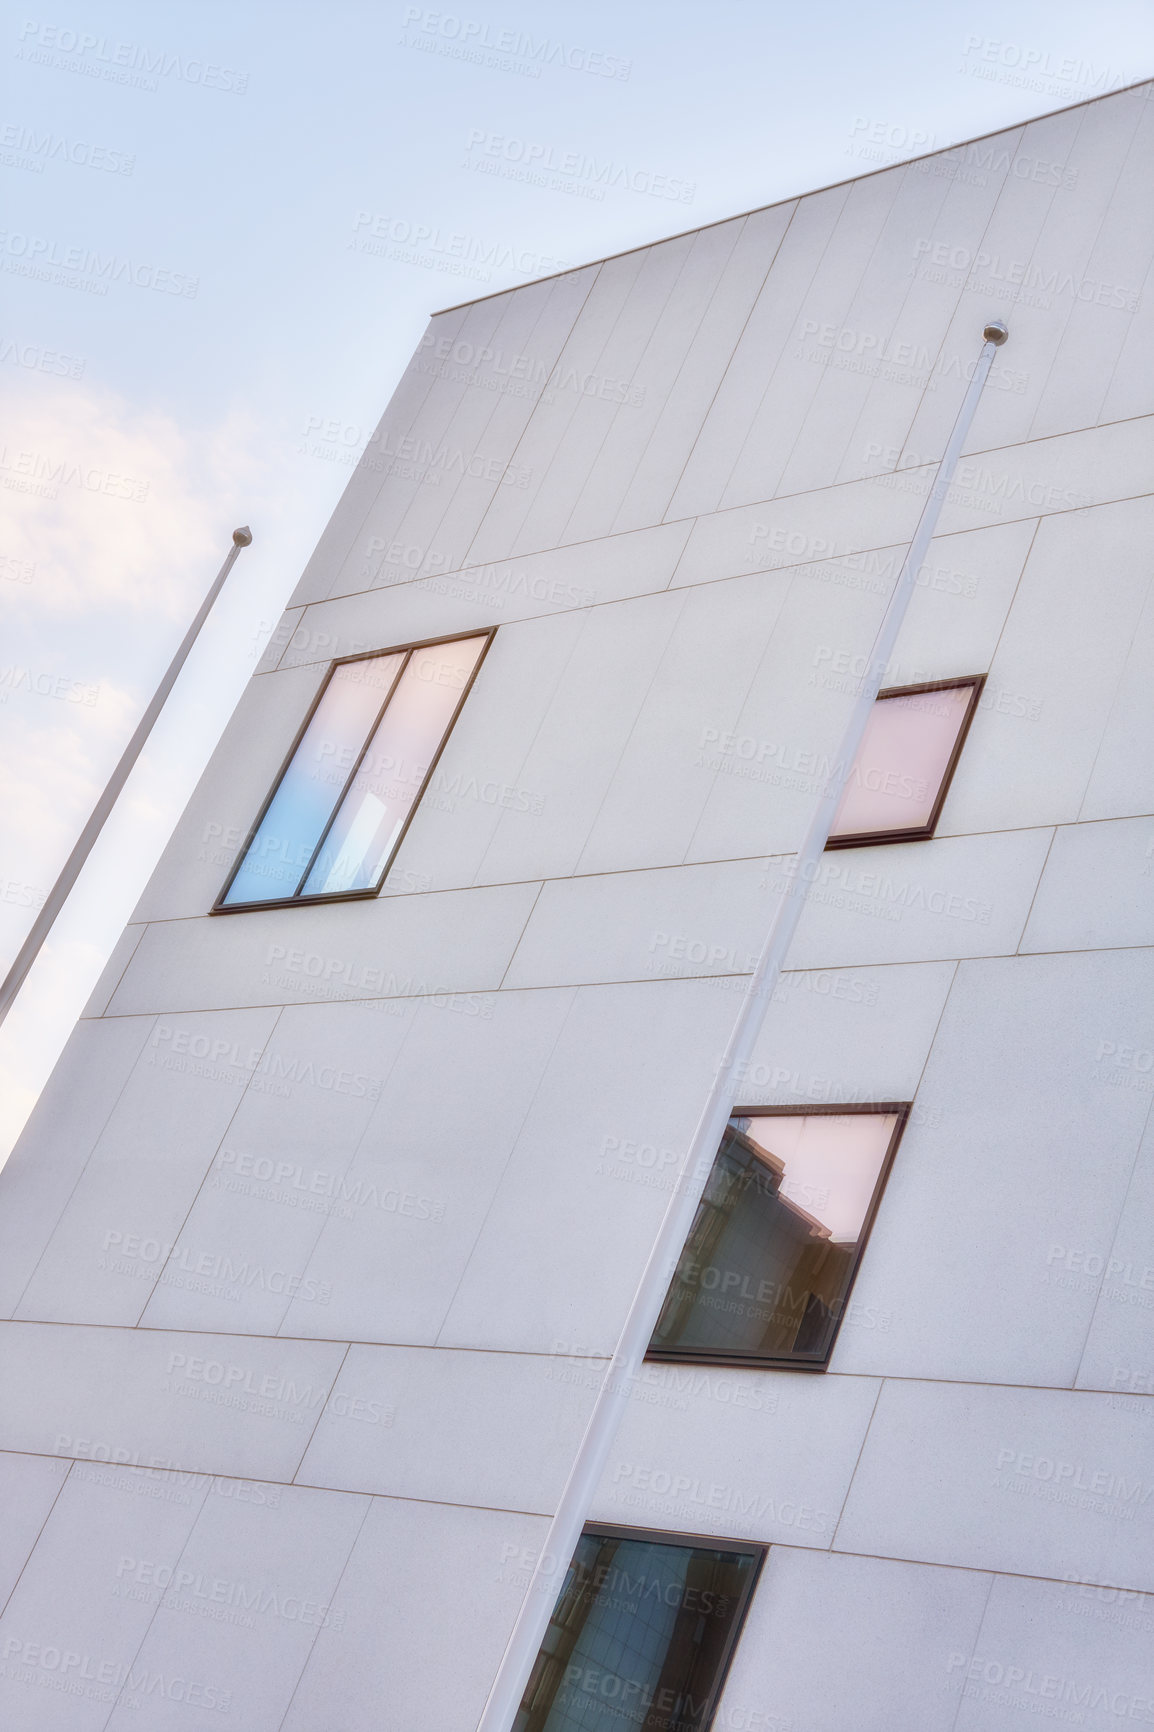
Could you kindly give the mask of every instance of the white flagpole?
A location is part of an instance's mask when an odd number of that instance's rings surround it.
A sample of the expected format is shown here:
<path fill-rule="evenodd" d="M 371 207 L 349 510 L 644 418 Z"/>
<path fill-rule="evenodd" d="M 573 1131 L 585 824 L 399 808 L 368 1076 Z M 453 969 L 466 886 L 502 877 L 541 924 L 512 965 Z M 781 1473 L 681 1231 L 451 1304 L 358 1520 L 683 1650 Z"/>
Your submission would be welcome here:
<path fill-rule="evenodd" d="M 4 1020 L 81 871 L 136 762 L 209 613 L 240 551 L 252 543 L 251 531 L 246 526 L 233 531 L 233 545 L 121 757 L 0 988 L 0 1024 Z"/>
<path fill-rule="evenodd" d="M 733 1087 L 752 1053 L 828 837 L 836 809 L 890 659 L 996 351 L 1009 334 L 997 320 L 985 326 L 983 346 L 882 621 L 829 779 L 790 870 L 708 1097 L 545 1539 L 476 1732 L 510 1732 L 558 1595 L 588 1513 L 734 1104 Z"/>

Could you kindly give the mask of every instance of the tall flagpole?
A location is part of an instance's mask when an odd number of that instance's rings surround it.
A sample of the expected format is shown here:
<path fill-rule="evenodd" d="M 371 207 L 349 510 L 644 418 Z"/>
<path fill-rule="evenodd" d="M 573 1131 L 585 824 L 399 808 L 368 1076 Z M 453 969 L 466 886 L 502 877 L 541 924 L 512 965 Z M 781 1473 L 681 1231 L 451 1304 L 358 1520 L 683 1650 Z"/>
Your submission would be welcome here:
<path fill-rule="evenodd" d="M 5 1019 L 70 893 L 141 752 L 208 615 L 241 550 L 251 544 L 252 534 L 246 526 L 234 530 L 231 548 L 89 818 L 0 988 L 0 1024 Z"/>
<path fill-rule="evenodd" d="M 997 320 L 985 326 L 983 347 L 882 620 L 831 775 L 819 799 L 801 847 L 788 868 L 781 895 L 703 1111 L 543 1544 L 476 1732 L 510 1732 L 567 1569 L 573 1555 L 685 1241 L 690 1230 L 734 1103 L 734 1091 L 759 1035 L 807 895 L 829 837 L 836 809 L 879 691 L 997 348 L 1009 336 L 1005 325 Z"/>

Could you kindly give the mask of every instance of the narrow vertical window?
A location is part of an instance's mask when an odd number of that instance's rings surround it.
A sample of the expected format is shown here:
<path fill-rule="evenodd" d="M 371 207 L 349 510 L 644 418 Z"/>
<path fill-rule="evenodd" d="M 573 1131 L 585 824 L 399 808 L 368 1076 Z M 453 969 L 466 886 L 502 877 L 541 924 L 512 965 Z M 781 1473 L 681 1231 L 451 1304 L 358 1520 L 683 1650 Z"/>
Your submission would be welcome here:
<path fill-rule="evenodd" d="M 875 702 L 831 827 L 829 848 L 929 838 L 933 834 L 984 680 L 976 676 L 960 680 L 882 691 Z"/>
<path fill-rule="evenodd" d="M 379 889 L 447 737 L 492 634 L 487 634 L 353 659 L 335 665 L 217 907 L 223 909 L 294 900 L 371 893 Z"/>
<path fill-rule="evenodd" d="M 897 1103 L 865 1108 L 850 1106 L 821 1109 L 738 1109 L 726 1130 L 649 1347 L 649 1357 L 822 1369 L 828 1362 L 884 1182 L 909 1108 Z"/>
<path fill-rule="evenodd" d="M 765 1547 L 589 1524 L 580 1539 L 513 1726 L 513 1732 L 693 1732 L 707 1732 L 765 1552 Z"/>

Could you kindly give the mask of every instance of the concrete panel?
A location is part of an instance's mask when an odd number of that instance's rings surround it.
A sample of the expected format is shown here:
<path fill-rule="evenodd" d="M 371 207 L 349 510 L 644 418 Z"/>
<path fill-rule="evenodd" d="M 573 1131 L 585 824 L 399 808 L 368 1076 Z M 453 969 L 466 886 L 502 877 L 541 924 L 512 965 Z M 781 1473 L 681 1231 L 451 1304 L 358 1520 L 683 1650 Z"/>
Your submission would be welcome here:
<path fill-rule="evenodd" d="M 1070 949 L 1149 944 L 1154 938 L 1154 898 L 1151 894 L 1151 875 L 1154 862 L 1154 819 L 1147 817 L 1063 826 L 1057 829 L 1022 944 L 1024 951 Z"/>
<path fill-rule="evenodd" d="M 165 1013 L 238 1004 L 273 1004 L 362 999 L 490 989 L 500 983 L 538 889 L 533 883 L 429 895 L 387 896 L 150 925 L 112 1001 L 112 1015 L 133 1014 L 164 1007 Z"/>
<path fill-rule="evenodd" d="M 0 1175 L 0 1313 L 10 1317 L 24 1289 L 153 1030 L 151 1018 L 81 1022 L 71 1036 L 39 1100 L 17 1146 Z"/>
<path fill-rule="evenodd" d="M 159 1019 L 86 1165 L 13 1315 L 41 1321 L 134 1324 L 141 1316 L 216 1151 L 261 1064 L 277 1013 L 268 1010 L 202 1014 Z"/>
<path fill-rule="evenodd" d="M 284 1722 L 283 1732 L 313 1732 L 318 1725 L 338 1725 L 346 1732 L 378 1732 L 384 1703 L 394 1724 L 413 1732 L 441 1732 L 454 1723 L 472 1724 L 478 1718 L 522 1595 L 525 1576 L 518 1566 L 540 1540 L 544 1518 L 392 1499 L 374 1499 L 337 1591 L 346 1616 L 339 1628 L 331 1623 L 321 1630 Z"/>
<path fill-rule="evenodd" d="M 836 1369 L 975 1381 L 1072 1387 L 1130 1177 L 1150 1095 L 1103 1084 L 1096 1055 L 1107 1027 L 1136 1047 L 1154 1047 L 1154 963 L 1147 954 L 1114 952 L 1100 955 L 1001 959 L 960 964 L 854 1290 L 854 1305 L 886 1328 L 844 1330 L 834 1354 Z"/>
<path fill-rule="evenodd" d="M 71 1456 L 281 1479 L 291 1478 L 344 1355 L 343 1345 L 238 1338 L 44 1324 L 8 1323 L 0 1326 L 0 1368 L 7 1393 L 0 1448 L 65 1457 Z"/>
<path fill-rule="evenodd" d="M 1066 1577 L 1148 1591 L 1154 1575 L 1152 1485 L 1145 1429 L 1121 1421 L 1104 1396 L 1067 1392 L 899 1381 L 884 1384 L 836 1535 L 835 1549 L 1062 1579 Z"/>
<path fill-rule="evenodd" d="M 990 1591 L 991 1578 L 983 1573 L 848 1557 L 775 1545 L 770 1552 L 733 1661 L 718 1716 L 719 1727 L 805 1727 L 808 1732 L 887 1732 L 916 1725 L 920 1732 L 953 1732 L 958 1700 L 947 1688 L 950 1654 L 973 1646 Z"/>
<path fill-rule="evenodd" d="M 549 1513 L 558 1497 L 594 1398 L 588 1390 L 556 1377 L 554 1363 L 544 1357 L 395 1347 L 353 1346 L 349 1352 L 296 1478 L 302 1483 L 448 1503 L 465 1503 L 532 1513 Z"/>
<path fill-rule="evenodd" d="M 779 1542 L 821 1550 L 829 1549 L 879 1390 L 873 1380 L 655 1364 L 647 1367 L 612 1449 L 591 1511 L 594 1519 L 640 1526 Z"/>

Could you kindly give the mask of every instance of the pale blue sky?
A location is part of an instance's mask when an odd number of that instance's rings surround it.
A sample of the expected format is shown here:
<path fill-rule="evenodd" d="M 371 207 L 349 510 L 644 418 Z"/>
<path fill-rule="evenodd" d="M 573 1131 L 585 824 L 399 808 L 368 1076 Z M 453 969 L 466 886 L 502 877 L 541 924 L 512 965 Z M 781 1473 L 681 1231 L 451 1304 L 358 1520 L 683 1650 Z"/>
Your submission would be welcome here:
<path fill-rule="evenodd" d="M 967 139 L 1154 74 L 1154 11 L 1148 3 L 882 0 L 871 8 L 838 0 L 808 4 L 517 4 L 515 0 L 466 0 L 458 11 L 352 0 L 110 4 L 54 3 L 9 11 L 0 39 L 8 86 L 0 154 L 4 207 L 0 240 L 0 377 L 9 409 L 0 452 L 0 596 L 6 622 L 0 667 L 6 817 L 0 860 L 0 960 L 9 961 L 240 521 L 255 534 L 116 818 L 0 1040 L 1 1146 L 31 1104 L 314 543 L 432 310 Z M 454 272 L 459 257 L 504 261 Z"/>

